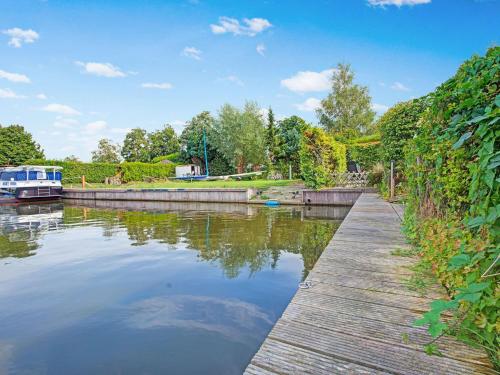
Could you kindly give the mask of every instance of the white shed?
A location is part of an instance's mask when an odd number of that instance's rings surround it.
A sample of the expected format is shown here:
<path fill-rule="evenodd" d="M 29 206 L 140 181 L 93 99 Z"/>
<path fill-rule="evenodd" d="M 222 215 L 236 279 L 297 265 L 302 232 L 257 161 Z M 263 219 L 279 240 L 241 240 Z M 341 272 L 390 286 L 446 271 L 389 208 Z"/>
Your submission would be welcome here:
<path fill-rule="evenodd" d="M 176 166 L 175 170 L 176 174 L 176 177 L 200 176 L 200 167 L 197 165 L 191 164 L 187 164 L 189 165 L 182 165 Z"/>

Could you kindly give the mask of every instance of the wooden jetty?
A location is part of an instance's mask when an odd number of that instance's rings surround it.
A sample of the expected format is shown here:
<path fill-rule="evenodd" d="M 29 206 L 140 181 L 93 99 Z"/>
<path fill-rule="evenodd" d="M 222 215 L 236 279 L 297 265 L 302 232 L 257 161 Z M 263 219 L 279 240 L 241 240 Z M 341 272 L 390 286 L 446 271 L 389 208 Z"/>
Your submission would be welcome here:
<path fill-rule="evenodd" d="M 313 285 L 308 289 L 299 289 L 287 308 L 247 367 L 245 374 L 250 375 L 264 374 L 441 374 L 495 374 L 485 352 L 468 346 L 450 337 L 442 337 L 438 343 L 442 356 L 431 356 L 424 353 L 423 345 L 432 339 L 423 327 L 413 327 L 413 322 L 426 310 L 431 299 L 444 294 L 437 286 L 424 297 L 407 289 L 403 280 L 411 273 L 408 269 L 416 260 L 392 255 L 393 250 L 407 246 L 400 231 L 401 210 L 380 198 L 377 194 L 363 193 L 356 202 L 307 278 Z"/>

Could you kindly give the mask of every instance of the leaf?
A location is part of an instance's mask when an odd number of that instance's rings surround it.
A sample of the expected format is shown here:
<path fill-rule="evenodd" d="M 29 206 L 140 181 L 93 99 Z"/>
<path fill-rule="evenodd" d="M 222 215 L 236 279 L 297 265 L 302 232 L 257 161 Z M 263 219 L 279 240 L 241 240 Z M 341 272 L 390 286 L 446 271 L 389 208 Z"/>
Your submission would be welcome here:
<path fill-rule="evenodd" d="M 485 219 L 483 216 L 479 216 L 468 220 L 467 225 L 470 228 L 474 228 L 479 226 L 485 223 Z"/>
<path fill-rule="evenodd" d="M 459 139 L 452 147 L 454 149 L 456 149 L 462 146 L 463 143 L 472 136 L 472 132 L 467 132 L 463 134 Z"/>
<path fill-rule="evenodd" d="M 436 337 L 443 333 L 444 330 L 448 327 L 445 323 L 439 322 L 430 325 L 428 331 L 431 336 L 435 338 Z"/>
<path fill-rule="evenodd" d="M 449 264 L 448 270 L 455 270 L 463 267 L 471 262 L 471 257 L 467 254 L 460 254 L 455 256 L 450 259 Z"/>
<path fill-rule="evenodd" d="M 434 355 L 442 357 L 443 355 L 439 350 L 436 344 L 433 343 L 431 344 L 424 345 L 424 352 L 429 355 Z"/>
<path fill-rule="evenodd" d="M 498 94 L 495 99 L 495 105 L 498 107 L 500 107 L 500 94 Z"/>
<path fill-rule="evenodd" d="M 462 293 L 458 294 L 455 296 L 456 300 L 465 301 L 467 301 L 473 303 L 477 302 L 481 297 L 482 295 L 481 291 L 477 293 Z"/>
<path fill-rule="evenodd" d="M 458 290 L 464 293 L 474 293 L 482 291 L 490 286 L 490 283 L 488 282 L 481 282 L 479 283 L 472 283 L 465 288 L 458 288 Z"/>

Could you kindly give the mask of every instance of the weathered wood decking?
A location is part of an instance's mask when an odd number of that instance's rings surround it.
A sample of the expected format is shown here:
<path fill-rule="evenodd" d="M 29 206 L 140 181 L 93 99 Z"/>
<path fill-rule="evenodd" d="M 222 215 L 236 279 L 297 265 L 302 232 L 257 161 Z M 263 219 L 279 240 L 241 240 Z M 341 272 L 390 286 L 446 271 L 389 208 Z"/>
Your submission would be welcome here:
<path fill-rule="evenodd" d="M 407 269 L 415 260 L 390 255 L 394 249 L 407 246 L 400 232 L 400 211 L 374 194 L 364 194 L 359 198 L 307 278 L 314 284 L 310 289 L 299 289 L 295 296 L 258 351 L 244 373 L 248 375 L 265 374 L 481 374 L 494 374 L 489 361 L 484 351 L 473 349 L 449 337 L 440 339 L 439 346 L 443 356 L 429 356 L 423 352 L 422 345 L 432 340 L 425 329 L 413 327 L 412 322 L 426 310 L 431 299 L 443 292 L 436 287 L 425 299 L 406 288 L 402 280 L 411 272 Z"/>

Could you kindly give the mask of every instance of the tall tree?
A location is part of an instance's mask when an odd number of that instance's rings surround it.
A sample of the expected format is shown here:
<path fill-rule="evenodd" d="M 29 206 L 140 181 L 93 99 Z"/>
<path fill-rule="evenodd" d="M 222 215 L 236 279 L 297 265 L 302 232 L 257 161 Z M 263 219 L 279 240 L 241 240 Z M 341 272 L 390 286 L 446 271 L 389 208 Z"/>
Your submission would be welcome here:
<path fill-rule="evenodd" d="M 139 128 L 134 128 L 126 135 L 121 152 L 121 154 L 126 161 L 131 161 L 148 162 L 151 160 L 150 153 L 150 147 L 148 138 L 146 130 Z"/>
<path fill-rule="evenodd" d="M 187 162 L 196 164 L 201 167 L 202 173 L 206 173 L 205 168 L 205 159 L 203 133 L 205 130 L 208 163 L 209 167 L 209 173 L 212 175 L 221 175 L 233 173 L 233 169 L 223 156 L 217 149 L 214 143 L 214 119 L 208 111 L 204 111 L 192 118 L 186 125 L 180 137 L 181 147 L 181 157 Z"/>
<path fill-rule="evenodd" d="M 99 141 L 97 149 L 98 150 L 92 151 L 92 162 L 101 163 L 120 163 L 121 159 L 120 158 L 120 146 L 116 144 L 113 144 L 111 140 L 104 138 Z"/>
<path fill-rule="evenodd" d="M 180 147 L 179 140 L 174 130 L 170 125 L 166 124 L 162 129 L 153 132 L 148 135 L 150 155 L 150 159 L 160 156 L 168 155 L 179 151 Z"/>
<path fill-rule="evenodd" d="M 259 108 L 255 102 L 247 102 L 244 107 L 243 111 L 228 104 L 223 105 L 219 112 L 218 118 L 215 122 L 214 131 L 215 143 L 219 151 L 230 163 L 236 167 L 238 173 L 244 172 L 246 166 L 250 164 L 253 168 L 257 168 L 266 161 L 266 129 Z"/>
<path fill-rule="evenodd" d="M 338 64 L 336 71 L 332 76 L 331 81 L 331 92 L 327 97 L 321 101 L 321 106 L 317 110 L 317 114 L 321 125 L 334 136 L 339 138 L 348 139 L 353 138 L 370 131 L 372 127 L 375 113 L 371 108 L 371 99 L 367 87 L 354 84 L 354 73 L 349 64 Z"/>
<path fill-rule="evenodd" d="M 16 165 L 21 164 L 30 159 L 44 159 L 44 153 L 39 144 L 34 141 L 32 135 L 23 128 L 25 127 L 18 125 L 12 125 L 5 127 L 0 126 L 0 165 Z"/>
<path fill-rule="evenodd" d="M 308 126 L 306 122 L 301 118 L 297 116 L 292 116 L 279 121 L 277 132 L 278 144 L 276 158 L 277 163 L 281 166 L 281 169 L 287 169 L 291 164 L 293 173 L 298 174 L 300 171 L 300 156 L 299 154 L 301 141 L 304 133 Z"/>
<path fill-rule="evenodd" d="M 271 162 L 274 163 L 277 151 L 277 146 L 276 127 L 274 114 L 271 107 L 269 107 L 267 118 L 267 125 L 266 144 L 269 157 Z"/>
<path fill-rule="evenodd" d="M 81 162 L 81 161 L 77 156 L 73 155 L 68 155 L 70 156 L 66 156 L 63 160 L 63 161 L 68 162 Z"/>

